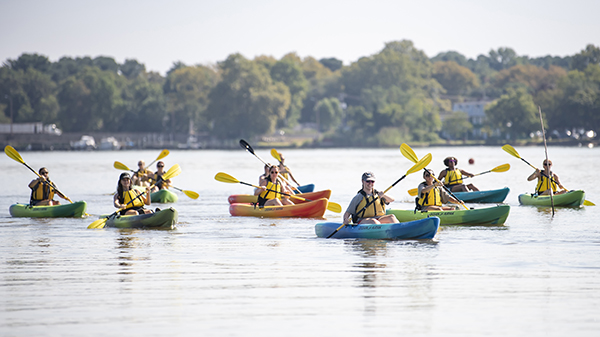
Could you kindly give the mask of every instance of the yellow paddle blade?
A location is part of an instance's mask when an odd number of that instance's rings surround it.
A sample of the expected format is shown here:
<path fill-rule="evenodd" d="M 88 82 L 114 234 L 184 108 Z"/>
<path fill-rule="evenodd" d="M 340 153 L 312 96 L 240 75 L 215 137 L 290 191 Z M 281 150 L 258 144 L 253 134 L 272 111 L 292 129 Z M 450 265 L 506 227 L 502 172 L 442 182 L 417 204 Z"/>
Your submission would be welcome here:
<path fill-rule="evenodd" d="M 511 145 L 507 144 L 503 146 L 502 145 L 502 149 L 506 152 L 515 157 L 521 159 L 521 158 L 519 154 Z"/>
<path fill-rule="evenodd" d="M 114 168 L 121 170 L 130 171 L 130 169 L 124 164 L 120 162 L 116 161 L 114 163 Z"/>
<path fill-rule="evenodd" d="M 279 154 L 276 149 L 272 148 L 274 149 L 271 149 L 271 154 L 274 158 L 280 162 L 281 162 L 281 158 Z"/>
<path fill-rule="evenodd" d="M 238 183 L 241 182 L 229 174 L 222 172 L 220 172 L 215 175 L 215 180 L 226 183 Z"/>
<path fill-rule="evenodd" d="M 177 176 L 181 173 L 181 169 L 178 164 L 176 164 L 170 168 L 162 177 L 163 180 L 167 180 Z"/>
<path fill-rule="evenodd" d="M 342 206 L 337 203 L 332 202 L 328 202 L 327 210 L 337 213 L 341 213 L 342 211 Z"/>
<path fill-rule="evenodd" d="M 595 206 L 595 203 L 592 202 L 588 200 L 584 200 L 584 201 L 583 205 L 588 206 Z"/>
<path fill-rule="evenodd" d="M 412 167 L 407 171 L 406 175 L 408 175 L 412 173 L 414 173 L 423 169 L 431 162 L 432 158 L 432 157 L 431 153 L 428 153 Z"/>
<path fill-rule="evenodd" d="M 418 157 L 417 156 L 410 146 L 405 143 L 402 143 L 400 147 L 401 152 L 406 158 L 415 163 L 419 162 L 418 161 Z"/>
<path fill-rule="evenodd" d="M 417 196 L 418 192 L 418 188 L 414 188 L 409 190 L 408 189 L 408 194 L 412 196 Z"/>
<path fill-rule="evenodd" d="M 156 161 L 160 160 L 169 155 L 169 150 L 165 149 L 159 154 L 159 155 L 155 161 Z"/>
<path fill-rule="evenodd" d="M 196 192 L 187 190 L 182 190 L 183 193 L 187 196 L 193 199 L 197 199 L 199 196 L 200 195 Z"/>
<path fill-rule="evenodd" d="M 99 229 L 104 228 L 105 224 L 106 224 L 107 218 L 101 218 L 103 219 L 99 219 L 91 223 L 87 228 L 90 229 Z"/>
<path fill-rule="evenodd" d="M 26 163 L 24 161 L 18 152 L 12 146 L 8 145 L 7 145 L 4 150 L 8 157 L 22 164 Z"/>
<path fill-rule="evenodd" d="M 496 167 L 489 171 L 494 172 L 498 172 L 496 173 L 504 172 L 508 171 L 510 168 L 510 164 L 507 163 Z"/>

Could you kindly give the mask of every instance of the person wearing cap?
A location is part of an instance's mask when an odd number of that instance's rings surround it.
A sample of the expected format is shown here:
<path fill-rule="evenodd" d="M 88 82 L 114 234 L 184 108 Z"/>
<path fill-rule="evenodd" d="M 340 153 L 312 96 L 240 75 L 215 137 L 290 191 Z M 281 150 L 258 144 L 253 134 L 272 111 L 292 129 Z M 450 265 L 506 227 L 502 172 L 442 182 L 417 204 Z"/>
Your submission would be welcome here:
<path fill-rule="evenodd" d="M 160 161 L 159 161 L 156 166 L 157 167 L 157 171 L 153 174 L 152 179 L 156 182 L 154 187 L 152 188 L 152 192 L 156 192 L 156 191 L 169 188 L 171 184 L 171 179 L 163 180 L 162 177 L 166 172 L 164 170 L 164 166 L 165 166 L 164 162 Z"/>
<path fill-rule="evenodd" d="M 130 215 L 147 214 L 152 213 L 152 211 L 144 208 L 144 205 L 151 205 L 150 191 L 150 187 L 148 186 L 145 193 L 132 188 L 130 175 L 126 172 L 125 172 L 120 175 L 117 188 L 117 192 L 114 196 L 114 206 L 119 209 L 120 209 L 119 214 L 124 215 Z"/>
<path fill-rule="evenodd" d="M 354 224 L 368 224 L 395 223 L 399 222 L 394 215 L 386 215 L 386 205 L 394 201 L 394 199 L 380 191 L 374 190 L 375 176 L 372 172 L 365 172 L 362 176 L 362 187 L 351 201 L 343 217 L 343 221 L 344 225 L 349 224 L 351 219 Z"/>
<path fill-rule="evenodd" d="M 56 191 L 54 187 L 54 183 L 50 180 L 49 175 L 49 170 L 45 167 L 43 167 L 38 170 L 40 177 L 31 181 L 28 185 L 32 191 L 30 198 L 30 206 L 45 206 L 60 205 L 60 202 L 57 200 L 53 200 Z M 57 192 L 56 194 L 62 198 L 68 200 L 65 196 Z"/>
<path fill-rule="evenodd" d="M 289 181 L 289 179 L 290 179 L 299 186 L 301 185 L 296 181 L 296 180 L 292 174 L 290 169 L 284 164 L 285 160 L 285 159 L 282 153 L 278 153 L 280 161 L 279 162 L 279 169 L 280 173 L 279 173 L 284 179 Z"/>
<path fill-rule="evenodd" d="M 145 168 L 145 163 L 142 159 L 138 163 L 138 169 L 134 174 L 132 178 L 131 177 L 133 185 L 140 186 L 149 186 L 151 180 L 153 176 L 153 172 Z"/>
<path fill-rule="evenodd" d="M 468 192 L 469 190 L 474 191 L 479 191 L 479 189 L 472 184 L 467 185 L 463 184 L 463 176 L 469 177 L 473 177 L 474 175 L 461 169 L 456 168 L 458 161 L 455 157 L 448 157 L 444 159 L 444 163 L 447 167 L 446 169 L 441 171 L 438 178 L 440 181 L 444 180 L 444 185 L 452 192 Z"/>
<path fill-rule="evenodd" d="M 558 175 L 551 171 L 552 161 L 548 160 L 543 160 L 543 166 L 544 170 L 540 170 L 538 169 L 527 178 L 528 181 L 531 181 L 537 178 L 538 180 L 536 187 L 536 194 L 541 195 L 550 195 L 550 187 L 552 188 L 552 192 L 554 195 L 566 193 L 567 191 L 564 187 L 560 182 Z M 553 179 L 547 179 L 550 175 Z M 559 192 L 557 187 L 562 188 Z"/>
<path fill-rule="evenodd" d="M 443 204 L 450 202 L 458 204 L 462 204 L 463 202 L 454 198 L 445 191 L 442 187 L 442 182 L 434 182 L 434 174 L 433 170 L 428 170 L 423 173 L 424 181 L 418 185 L 418 196 L 416 200 L 417 205 L 416 208 L 423 211 L 446 210 L 455 210 L 455 206 L 443 206 Z"/>

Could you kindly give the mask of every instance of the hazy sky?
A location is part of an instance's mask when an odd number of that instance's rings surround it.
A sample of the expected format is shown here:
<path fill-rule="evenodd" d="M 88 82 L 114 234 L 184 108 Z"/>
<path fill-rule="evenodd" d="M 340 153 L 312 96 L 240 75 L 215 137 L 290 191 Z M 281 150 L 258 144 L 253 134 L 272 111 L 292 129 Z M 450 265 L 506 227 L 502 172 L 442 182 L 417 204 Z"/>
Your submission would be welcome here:
<path fill-rule="evenodd" d="M 188 65 L 216 63 L 237 52 L 251 59 L 259 55 L 271 55 L 278 59 L 290 52 L 296 52 L 300 57 L 311 56 L 316 58 L 335 57 L 347 64 L 380 51 L 386 42 L 407 39 L 430 57 L 442 52 L 453 50 L 471 58 L 501 47 L 510 47 L 520 55 L 535 57 L 548 55 L 563 56 L 577 54 L 589 44 L 600 46 L 600 0 L 543 1 L 519 0 L 490 1 L 450 0 L 410 1 L 346 0 L 340 1 L 228 0 L 112 1 L 59 0 L 47 1 L 19 0 L 0 0 L 0 62 L 16 58 L 23 53 L 39 53 L 56 62 L 60 57 L 109 56 L 121 63 L 126 59 L 135 59 L 149 70 L 164 73 L 178 60 Z"/>

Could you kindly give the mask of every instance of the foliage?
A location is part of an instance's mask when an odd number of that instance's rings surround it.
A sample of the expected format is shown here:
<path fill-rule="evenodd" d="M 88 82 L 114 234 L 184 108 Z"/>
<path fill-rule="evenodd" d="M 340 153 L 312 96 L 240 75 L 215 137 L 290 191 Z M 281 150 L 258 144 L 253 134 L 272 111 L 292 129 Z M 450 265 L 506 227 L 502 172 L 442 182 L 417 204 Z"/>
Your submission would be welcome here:
<path fill-rule="evenodd" d="M 314 109 L 316 117 L 316 122 L 318 126 L 320 131 L 326 132 L 340 125 L 341 121 L 343 117 L 343 111 L 340 103 L 337 98 L 324 98 L 317 103 Z"/>
<path fill-rule="evenodd" d="M 503 133 L 508 134 L 512 139 L 525 138 L 531 133 L 540 129 L 539 124 L 538 108 L 534 102 L 532 96 L 522 87 L 517 89 L 509 89 L 507 94 L 503 95 L 499 99 L 488 106 L 486 110 L 486 114 L 488 118 L 488 122 L 492 129 L 496 128 L 500 129 Z"/>
<path fill-rule="evenodd" d="M 479 81 L 473 72 L 467 68 L 459 65 L 459 64 L 453 61 L 442 61 L 434 63 L 433 68 L 433 76 L 444 88 L 449 95 L 456 95 L 465 94 L 472 89 L 479 85 Z"/>
<path fill-rule="evenodd" d="M 473 129 L 473 125 L 469 122 L 469 118 L 467 113 L 460 111 L 454 112 L 443 120 L 443 128 L 444 132 L 448 134 L 452 139 L 460 139 L 465 138 L 466 134 Z"/>

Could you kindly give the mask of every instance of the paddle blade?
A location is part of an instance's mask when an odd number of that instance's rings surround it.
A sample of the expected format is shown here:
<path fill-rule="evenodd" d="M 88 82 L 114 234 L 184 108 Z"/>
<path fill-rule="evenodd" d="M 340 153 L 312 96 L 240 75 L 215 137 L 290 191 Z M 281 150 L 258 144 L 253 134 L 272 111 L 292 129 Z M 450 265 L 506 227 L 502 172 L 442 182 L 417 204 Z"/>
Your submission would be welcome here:
<path fill-rule="evenodd" d="M 130 171 L 130 169 L 124 164 L 117 161 L 115 161 L 114 164 L 114 168 L 121 170 Z"/>
<path fill-rule="evenodd" d="M 90 229 L 99 229 L 104 228 L 105 224 L 106 224 L 107 218 L 101 218 L 103 219 L 99 219 L 91 223 L 87 228 Z"/>
<path fill-rule="evenodd" d="M 26 163 L 24 161 L 18 152 L 12 146 L 8 145 L 7 145 L 4 150 L 8 157 L 22 164 Z"/>
<path fill-rule="evenodd" d="M 595 203 L 592 202 L 588 200 L 584 200 L 584 201 L 583 205 L 588 206 L 595 206 Z"/>
<path fill-rule="evenodd" d="M 215 180 L 226 183 L 239 183 L 241 182 L 229 174 L 222 172 L 220 172 L 215 175 Z"/>
<path fill-rule="evenodd" d="M 182 190 L 183 193 L 187 196 L 192 199 L 197 199 L 199 196 L 200 195 L 196 192 L 187 190 Z"/>
<path fill-rule="evenodd" d="M 402 143 L 400 147 L 401 152 L 406 158 L 415 163 L 419 162 L 418 161 L 418 157 L 417 156 L 410 146 L 405 143 Z"/>
<path fill-rule="evenodd" d="M 177 176 L 181 173 L 181 169 L 178 164 L 176 164 L 172 166 L 162 177 L 163 180 L 167 180 Z"/>
<path fill-rule="evenodd" d="M 327 210 L 337 213 L 341 213 L 342 211 L 342 206 L 337 203 L 332 202 L 328 202 Z"/>
<path fill-rule="evenodd" d="M 245 141 L 246 140 L 240 139 L 239 143 L 241 147 L 248 151 L 249 152 L 253 154 L 254 154 L 254 150 L 253 149 L 250 145 L 250 144 Z"/>
<path fill-rule="evenodd" d="M 169 153 L 170 153 L 168 149 L 164 149 L 159 155 L 155 161 L 157 161 L 162 159 L 169 155 Z"/>
<path fill-rule="evenodd" d="M 274 158 L 280 162 L 281 162 L 281 158 L 279 154 L 276 149 L 272 148 L 274 149 L 271 149 L 271 154 L 273 157 Z"/>
<path fill-rule="evenodd" d="M 507 163 L 496 167 L 491 170 L 491 172 L 498 172 L 496 173 L 504 172 L 508 171 L 510 168 L 510 164 Z"/>
<path fill-rule="evenodd" d="M 418 192 L 418 188 L 414 188 L 409 190 L 408 189 L 408 194 L 411 196 L 417 196 Z"/>
<path fill-rule="evenodd" d="M 511 145 L 507 144 L 503 146 L 502 145 L 502 149 L 506 152 L 515 157 L 521 159 L 521 158 L 519 154 Z"/>
<path fill-rule="evenodd" d="M 431 153 L 428 153 L 412 167 L 407 171 L 406 175 L 408 175 L 412 173 L 414 173 L 423 169 L 431 162 L 432 158 L 432 157 Z"/>

